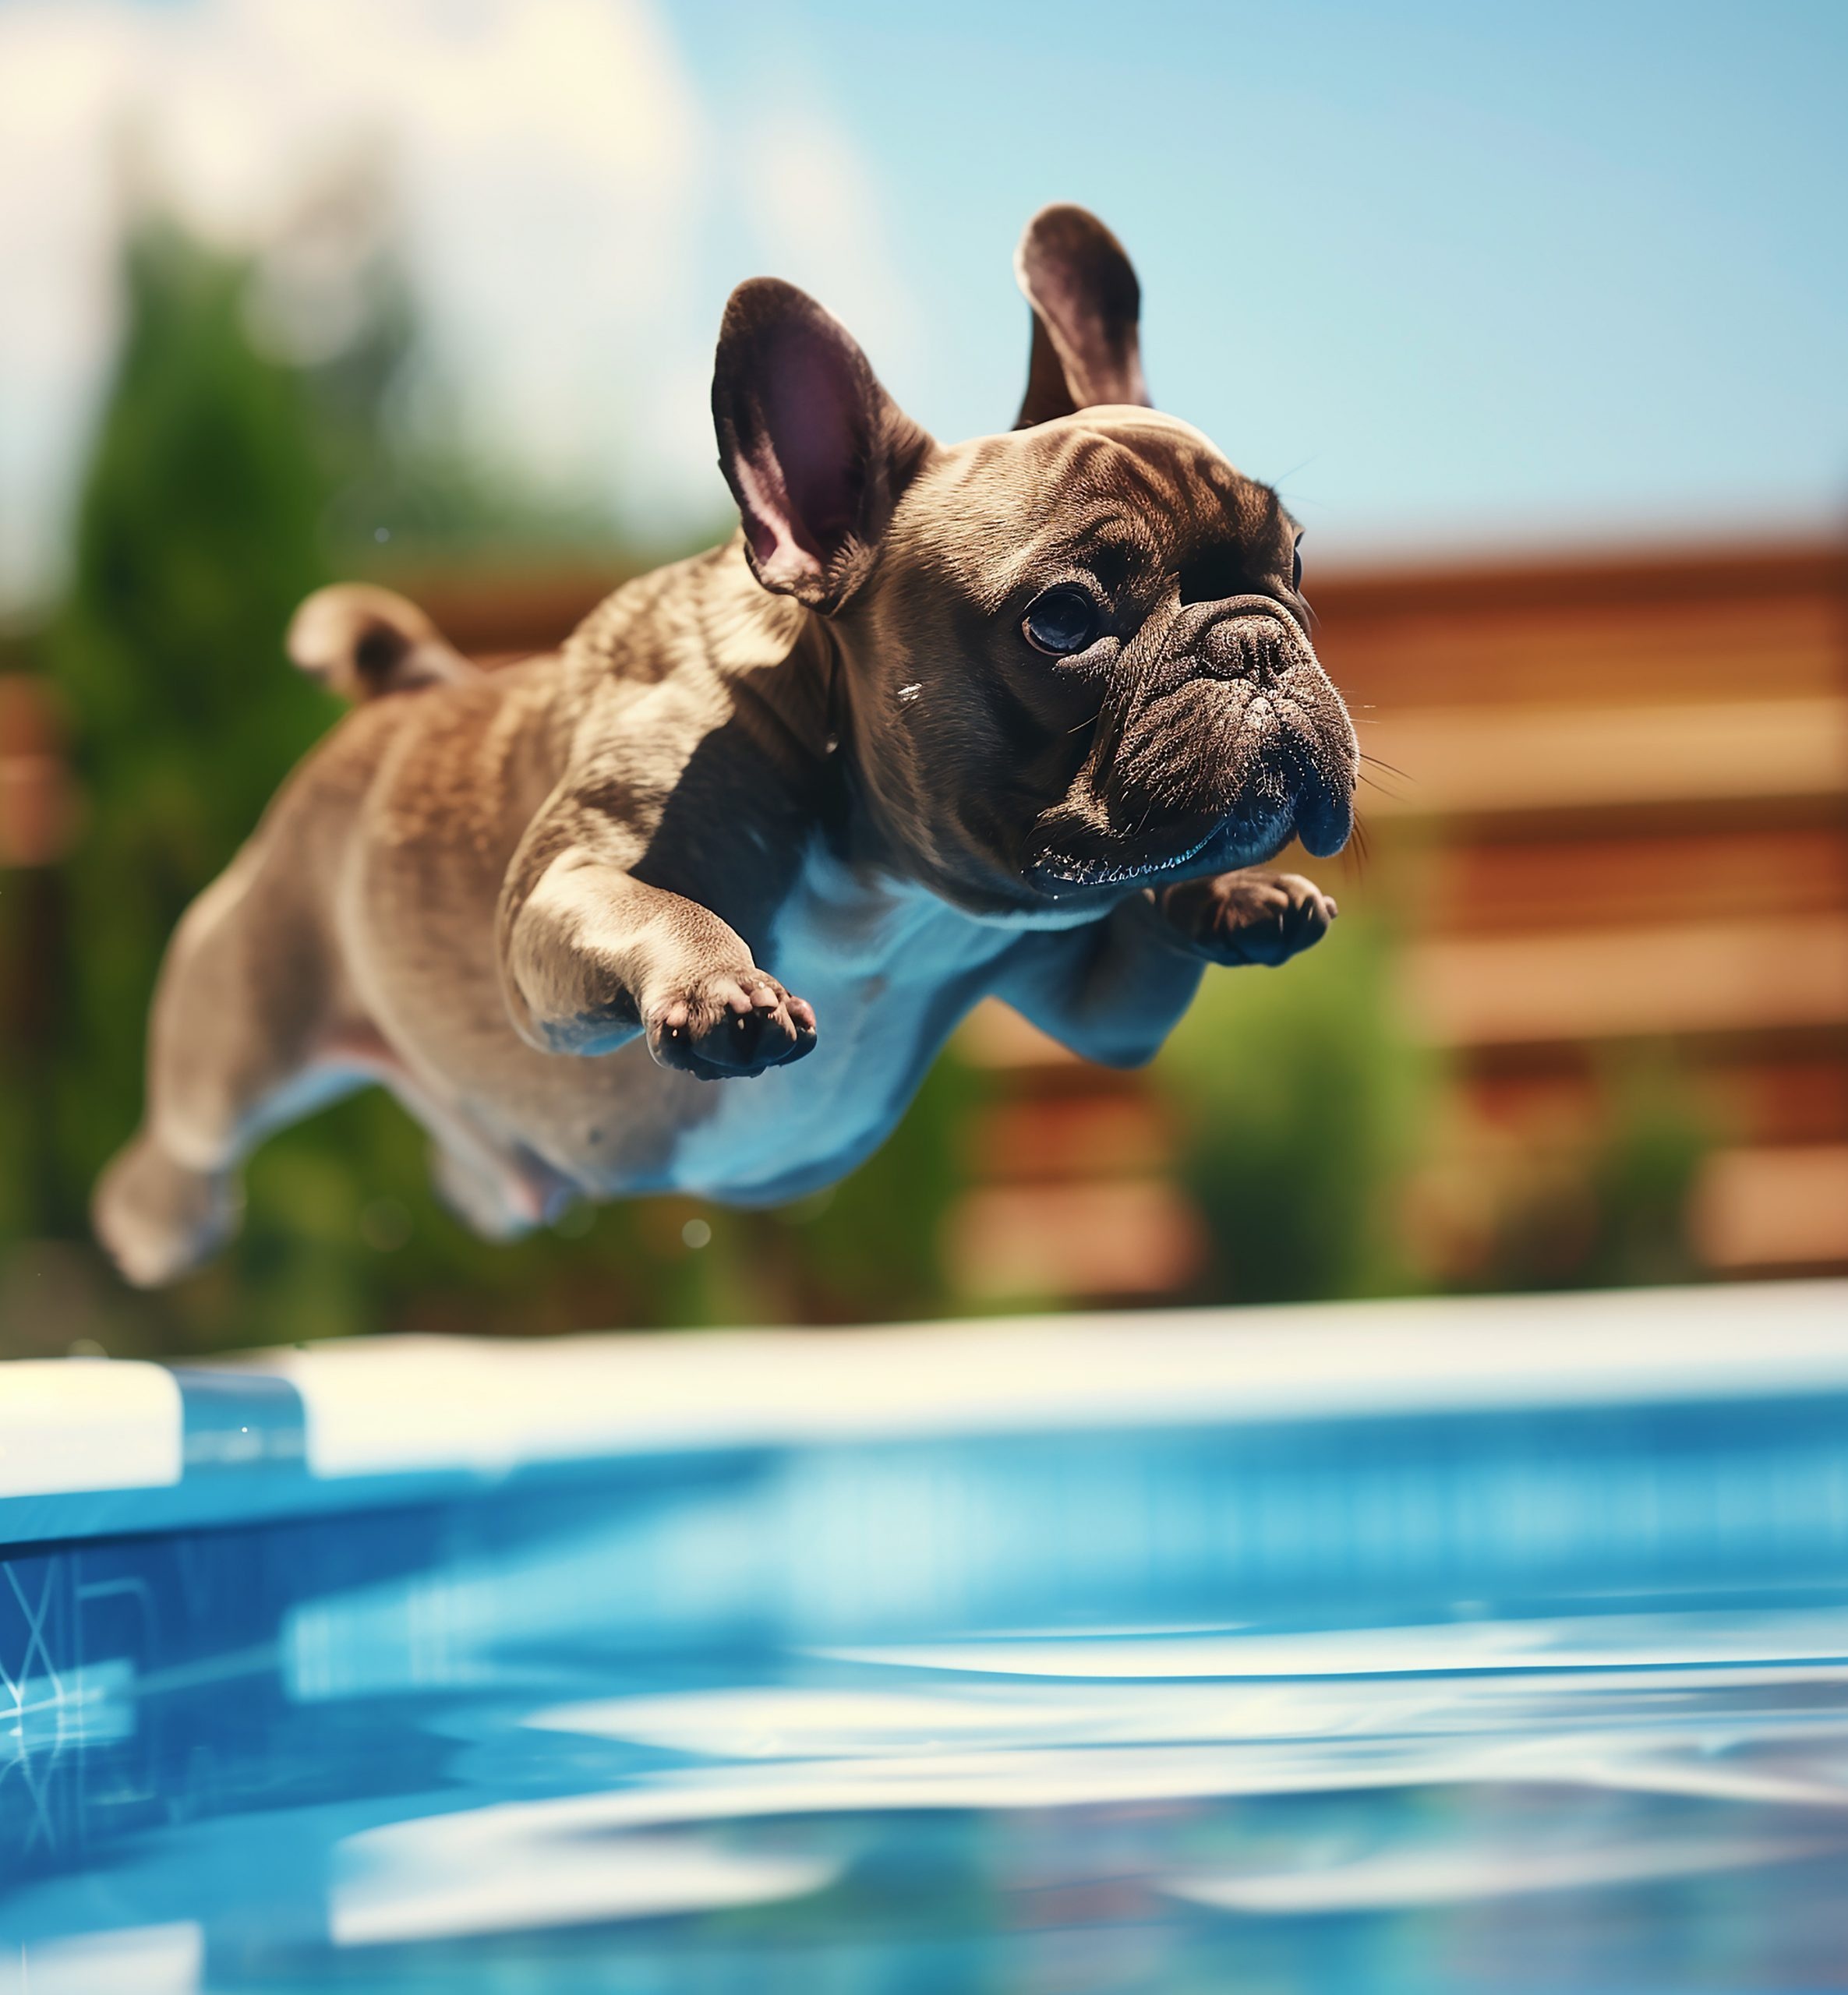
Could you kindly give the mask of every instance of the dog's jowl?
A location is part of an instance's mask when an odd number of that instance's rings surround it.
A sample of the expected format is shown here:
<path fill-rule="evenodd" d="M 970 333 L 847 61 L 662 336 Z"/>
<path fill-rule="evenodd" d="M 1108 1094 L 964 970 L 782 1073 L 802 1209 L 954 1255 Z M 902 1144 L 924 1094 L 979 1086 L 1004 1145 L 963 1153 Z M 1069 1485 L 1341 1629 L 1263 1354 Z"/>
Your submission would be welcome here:
<path fill-rule="evenodd" d="M 1137 281 L 1115 238 L 1083 210 L 1058 207 L 1029 224 L 1017 267 L 1034 314 L 1029 390 L 1012 431 L 944 447 L 893 404 L 850 334 L 803 292 L 762 279 L 734 292 L 720 327 L 712 398 L 720 457 L 742 524 L 727 545 L 631 583 L 596 609 L 558 652 L 488 674 L 469 666 L 412 606 L 378 589 L 333 588 L 304 604 L 289 636 L 292 655 L 357 704 L 285 784 L 246 846 L 180 923 L 154 1003 L 145 1121 L 98 1187 L 97 1230 L 131 1280 L 165 1282 L 208 1256 L 236 1223 L 239 1163 L 264 1134 L 345 1089 L 383 1083 L 427 1127 L 445 1195 L 483 1232 L 511 1234 L 576 1199 L 679 1188 L 740 1204 L 786 1200 L 839 1178 L 892 1129 L 946 1035 L 978 999 L 994 993 L 1079 1054 L 1117 1065 L 1147 1061 L 1188 1005 L 1205 964 L 1278 963 L 1323 935 L 1335 909 L 1308 880 L 1257 870 L 1292 838 L 1331 854 L 1348 835 L 1357 754 L 1350 720 L 1309 644 L 1295 524 L 1272 490 L 1241 475 L 1200 432 L 1148 407 L 1137 344 Z"/>

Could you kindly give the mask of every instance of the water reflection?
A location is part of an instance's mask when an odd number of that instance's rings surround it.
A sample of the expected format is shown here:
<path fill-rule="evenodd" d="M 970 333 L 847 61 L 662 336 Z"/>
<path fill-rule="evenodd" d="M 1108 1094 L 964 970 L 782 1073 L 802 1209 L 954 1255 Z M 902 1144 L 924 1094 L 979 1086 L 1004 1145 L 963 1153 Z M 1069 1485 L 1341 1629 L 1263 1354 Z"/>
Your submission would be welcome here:
<path fill-rule="evenodd" d="M 518 1480 L 477 1498 L 322 1520 L 65 1546 L 0 1562 L 0 1992 L 263 1990 L 1051 1990 L 1841 1986 L 1848 1841 L 1848 1406 L 1662 1408 L 747 1452 Z"/>

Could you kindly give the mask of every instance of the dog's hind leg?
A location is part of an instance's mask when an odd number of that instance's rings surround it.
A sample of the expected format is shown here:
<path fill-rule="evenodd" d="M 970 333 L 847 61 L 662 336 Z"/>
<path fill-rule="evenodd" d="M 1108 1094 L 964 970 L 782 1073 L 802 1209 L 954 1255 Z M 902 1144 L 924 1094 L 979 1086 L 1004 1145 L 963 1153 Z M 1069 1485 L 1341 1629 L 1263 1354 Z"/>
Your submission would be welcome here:
<path fill-rule="evenodd" d="M 432 1180 L 437 1194 L 452 1213 L 481 1238 L 498 1242 L 517 1239 L 554 1219 L 580 1195 L 578 1186 L 528 1153 L 494 1151 L 474 1140 L 458 1140 L 426 1116 L 426 1125 L 434 1129 L 431 1153 Z"/>
<path fill-rule="evenodd" d="M 263 1135 L 373 1078 L 363 1065 L 342 1060 L 330 1045 L 330 1026 L 338 1010 L 331 963 L 303 867 L 274 862 L 277 841 L 259 835 L 186 913 L 170 945 L 157 987 L 149 1033 L 147 1109 L 141 1128 L 102 1174 L 92 1202 L 95 1231 L 126 1279 L 143 1287 L 166 1283 L 200 1264 L 235 1231 L 242 1208 L 237 1167 Z"/>
<path fill-rule="evenodd" d="M 430 1174 L 436 1192 L 452 1213 L 481 1238 L 500 1242 L 517 1239 L 556 1218 L 583 1194 L 581 1187 L 525 1146 L 490 1132 L 457 1107 L 424 1086 L 380 1043 L 374 1075 L 430 1136 Z"/>

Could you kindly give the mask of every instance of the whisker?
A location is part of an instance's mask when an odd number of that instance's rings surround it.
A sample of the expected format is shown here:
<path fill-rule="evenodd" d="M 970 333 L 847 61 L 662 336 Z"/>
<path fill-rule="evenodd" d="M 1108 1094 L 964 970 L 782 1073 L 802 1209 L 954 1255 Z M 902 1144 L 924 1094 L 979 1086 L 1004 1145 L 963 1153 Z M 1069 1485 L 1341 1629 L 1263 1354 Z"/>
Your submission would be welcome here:
<path fill-rule="evenodd" d="M 1369 772 L 1362 771 L 1359 778 L 1360 783 L 1370 788 L 1387 800 L 1397 803 L 1407 801 L 1407 795 L 1384 782 Z"/>
<path fill-rule="evenodd" d="M 1398 767 L 1362 750 L 1359 755 L 1362 761 L 1399 778 L 1402 780 L 1415 785 L 1419 779 Z"/>

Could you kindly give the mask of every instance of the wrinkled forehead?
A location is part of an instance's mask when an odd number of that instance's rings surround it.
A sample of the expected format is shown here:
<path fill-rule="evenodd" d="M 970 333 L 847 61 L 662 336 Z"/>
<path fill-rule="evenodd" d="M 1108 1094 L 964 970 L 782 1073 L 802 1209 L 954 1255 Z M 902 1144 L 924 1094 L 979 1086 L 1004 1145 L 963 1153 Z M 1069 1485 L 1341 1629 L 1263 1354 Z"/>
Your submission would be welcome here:
<path fill-rule="evenodd" d="M 997 600 L 1022 579 L 1065 563 L 1080 563 L 1111 588 L 1150 568 L 1168 569 L 1212 547 L 1264 549 L 1289 531 L 1285 514 L 1271 489 L 1242 475 L 1203 434 L 1182 422 L 1141 408 L 1096 408 L 1005 436 L 981 439 L 947 453 L 935 479 L 944 502 L 938 520 L 950 528 L 939 547 L 959 568 L 975 559 Z"/>

